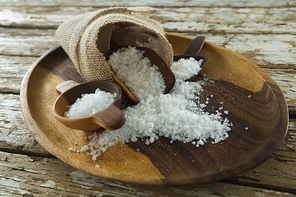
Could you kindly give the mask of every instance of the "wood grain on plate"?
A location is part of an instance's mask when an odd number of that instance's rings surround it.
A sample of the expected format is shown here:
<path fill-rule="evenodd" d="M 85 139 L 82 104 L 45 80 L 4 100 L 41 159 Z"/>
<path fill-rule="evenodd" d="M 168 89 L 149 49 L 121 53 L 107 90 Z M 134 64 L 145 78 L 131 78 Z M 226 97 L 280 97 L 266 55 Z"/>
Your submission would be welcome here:
<path fill-rule="evenodd" d="M 49 51 L 36 61 L 27 73 L 22 83 L 21 96 L 22 110 L 29 129 L 41 145 L 51 153 L 60 159 L 78 169 L 97 176 L 121 181 L 145 184 L 191 184 L 219 180 L 239 174 L 263 162 L 272 154 L 285 136 L 287 131 L 288 116 L 286 103 L 280 90 L 275 82 L 257 66 L 245 58 L 229 50 L 206 41 L 200 55 L 210 58 L 202 73 L 215 82 L 207 83 L 204 87 L 204 97 L 212 95 L 211 104 L 206 110 L 216 110 L 221 106 L 230 113 L 226 116 L 233 124 L 232 129 L 229 133 L 230 137 L 221 143 L 212 144 L 210 140 L 203 146 L 198 148 L 192 145 L 179 142 L 170 143 L 169 139 L 163 138 L 148 146 L 140 140 L 134 143 L 120 144 L 110 148 L 95 161 L 84 154 L 69 152 L 69 148 L 74 146 L 78 149 L 88 143 L 86 137 L 90 134 L 80 130 L 73 130 L 65 127 L 54 118 L 51 109 L 57 95 L 55 87 L 66 80 L 72 79 L 77 82 L 84 81 L 77 72 L 68 56 L 59 46 Z M 168 39 L 172 43 L 175 54 L 183 54 L 193 38 L 168 33 Z M 199 75 L 190 80 L 199 80 Z M 94 166 L 99 164 L 99 168 Z"/>

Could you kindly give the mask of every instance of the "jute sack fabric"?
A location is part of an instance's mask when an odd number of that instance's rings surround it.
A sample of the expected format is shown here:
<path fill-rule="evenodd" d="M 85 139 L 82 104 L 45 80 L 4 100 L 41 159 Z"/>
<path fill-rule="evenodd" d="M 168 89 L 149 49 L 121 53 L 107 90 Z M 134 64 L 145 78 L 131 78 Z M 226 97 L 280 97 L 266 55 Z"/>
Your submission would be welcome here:
<path fill-rule="evenodd" d="M 88 81 L 99 80 L 113 80 L 110 70 L 110 68 L 103 54 L 109 50 L 111 38 L 119 44 L 126 46 L 151 46 L 166 63 L 170 67 L 173 61 L 173 53 L 171 45 L 166 38 L 165 33 L 160 24 L 153 20 L 131 14 L 134 12 L 149 12 L 155 9 L 148 7 L 121 7 L 119 8 L 114 8 L 104 9 L 80 15 L 77 16 L 63 23 L 56 32 L 56 35 L 61 45 L 72 61 L 83 78 Z"/>

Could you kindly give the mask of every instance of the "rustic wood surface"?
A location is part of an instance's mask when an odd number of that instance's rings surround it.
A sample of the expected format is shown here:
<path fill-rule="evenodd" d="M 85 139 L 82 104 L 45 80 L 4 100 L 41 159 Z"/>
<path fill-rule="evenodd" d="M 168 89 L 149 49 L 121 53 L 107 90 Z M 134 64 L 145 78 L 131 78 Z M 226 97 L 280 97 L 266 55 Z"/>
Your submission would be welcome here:
<path fill-rule="evenodd" d="M 146 196 L 296 196 L 296 166 L 296 81 L 295 77 L 296 43 L 296 1 L 280 0 L 242 1 L 234 0 L 225 2 L 216 0 L 206 1 L 160 1 L 150 0 L 137 2 L 124 0 L 96 1 L 74 1 L 70 3 L 62 0 L 42 1 L 30 0 L 32 1 L 18 0 L 12 1 L 0 0 L 0 118 L 0 156 L 1 167 L 0 196 Z M 288 134 L 276 152 L 266 161 L 255 168 L 233 178 L 218 182 L 198 185 L 171 187 L 162 187 L 135 185 L 111 181 L 92 176 L 77 170 L 57 159 L 50 154 L 39 145 L 28 130 L 22 116 L 19 97 L 22 78 L 35 60 L 45 52 L 58 44 L 57 40 L 54 35 L 56 28 L 64 21 L 78 14 L 83 13 L 105 7 L 132 5 L 144 6 L 146 5 L 158 7 L 157 11 L 146 16 L 161 22 L 166 31 L 173 32 L 193 37 L 200 35 L 205 35 L 208 41 L 226 47 L 246 57 L 258 65 L 273 78 L 280 87 L 288 104 L 290 118 Z"/>

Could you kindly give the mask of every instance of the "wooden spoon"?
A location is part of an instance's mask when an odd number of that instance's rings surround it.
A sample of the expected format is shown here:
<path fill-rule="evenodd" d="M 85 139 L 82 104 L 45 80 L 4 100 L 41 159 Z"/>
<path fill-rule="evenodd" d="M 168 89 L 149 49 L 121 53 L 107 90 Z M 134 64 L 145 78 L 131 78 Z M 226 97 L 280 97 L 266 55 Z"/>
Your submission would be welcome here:
<path fill-rule="evenodd" d="M 54 115 L 60 122 L 66 126 L 71 128 L 76 129 L 87 131 L 92 131 L 97 130 L 101 131 L 106 129 L 110 130 L 114 130 L 119 128 L 124 125 L 126 120 L 124 114 L 119 108 L 121 100 L 122 92 L 120 86 L 113 82 L 107 81 L 95 81 L 83 83 L 79 84 L 71 80 L 63 83 L 57 86 L 56 89 L 60 95 L 55 102 L 53 106 L 53 111 Z M 94 93 L 97 88 L 99 88 L 104 91 L 117 94 L 117 96 L 113 103 L 105 109 L 92 115 L 81 118 L 70 118 L 64 117 L 64 113 L 68 110 L 68 106 L 72 105 L 82 94 Z"/>
<path fill-rule="evenodd" d="M 175 77 L 172 71 L 171 70 L 163 60 L 154 50 L 144 47 L 135 47 L 139 50 L 144 51 L 146 52 L 142 55 L 145 57 L 149 58 L 149 61 L 150 59 L 152 65 L 156 65 L 158 67 L 159 71 L 163 76 L 165 81 L 166 88 L 165 89 L 164 94 L 169 93 L 170 91 L 173 87 L 175 83 Z M 114 81 L 118 83 L 122 88 L 129 98 L 138 104 L 139 100 L 138 99 L 124 83 L 121 79 L 119 79 L 114 71 L 110 67 Z M 110 44 L 110 48 L 104 55 L 106 59 L 107 60 L 108 60 L 110 55 L 114 52 L 121 48 L 126 47 L 117 43 L 111 39 Z"/>
<path fill-rule="evenodd" d="M 178 61 L 178 60 L 183 58 L 185 59 L 189 59 L 191 57 L 197 60 L 198 62 L 201 58 L 203 60 L 200 66 L 202 71 L 202 69 L 203 69 L 208 60 L 208 58 L 206 57 L 198 56 L 198 55 L 202 48 L 205 42 L 205 36 L 197 36 L 196 38 L 192 40 L 185 52 L 185 54 L 181 55 L 174 55 L 173 58 L 174 61 Z"/>

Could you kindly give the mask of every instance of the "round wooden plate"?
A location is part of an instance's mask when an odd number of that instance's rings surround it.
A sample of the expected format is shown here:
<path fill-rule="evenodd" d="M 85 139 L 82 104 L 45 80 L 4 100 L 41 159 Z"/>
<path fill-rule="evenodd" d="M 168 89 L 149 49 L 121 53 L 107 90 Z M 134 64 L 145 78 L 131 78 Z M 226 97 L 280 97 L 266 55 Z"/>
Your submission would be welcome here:
<path fill-rule="evenodd" d="M 206 42 L 199 55 L 208 57 L 209 61 L 201 74 L 205 74 L 209 78 L 213 79 L 214 83 L 208 83 L 204 86 L 203 99 L 213 95 L 206 110 L 214 111 L 221 106 L 230 113 L 224 114 L 233 124 L 226 140 L 213 145 L 210 140 L 204 145 L 198 148 L 190 143 L 186 144 L 176 141 L 170 144 L 170 139 L 161 138 L 153 144 L 147 145 L 142 141 L 126 144 L 120 144 L 110 148 L 94 162 L 90 156 L 69 151 L 69 147 L 79 149 L 88 143 L 87 137 L 90 133 L 79 130 L 74 130 L 66 127 L 56 120 L 52 112 L 52 107 L 58 95 L 55 90 L 56 86 L 66 80 L 73 80 L 77 82 L 84 81 L 78 73 L 67 55 L 60 46 L 51 49 L 36 61 L 24 77 L 21 89 L 21 104 L 24 117 L 30 131 L 43 147 L 58 158 L 78 169 L 91 174 L 110 179 L 133 183 L 161 185 L 182 184 L 193 184 L 221 180 L 246 171 L 261 163 L 271 156 L 286 135 L 288 123 L 288 112 L 286 103 L 281 91 L 275 82 L 263 71 L 256 65 L 238 54 L 222 47 Z M 168 38 L 173 47 L 175 54 L 183 54 L 193 38 L 167 33 Z M 199 76 L 191 78 L 191 80 L 199 80 Z"/>

